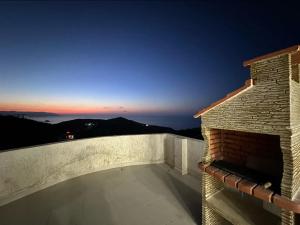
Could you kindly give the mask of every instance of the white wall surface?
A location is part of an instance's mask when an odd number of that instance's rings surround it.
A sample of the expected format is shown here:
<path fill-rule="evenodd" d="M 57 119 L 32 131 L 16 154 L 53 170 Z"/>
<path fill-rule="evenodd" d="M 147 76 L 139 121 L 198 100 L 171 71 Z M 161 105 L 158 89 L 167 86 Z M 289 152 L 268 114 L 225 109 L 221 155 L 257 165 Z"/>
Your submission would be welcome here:
<path fill-rule="evenodd" d="M 187 139 L 187 153 L 188 169 L 188 173 L 192 175 L 193 176 L 200 177 L 201 173 L 198 167 L 198 162 L 200 162 L 201 161 L 204 154 L 204 141 L 199 140 L 195 139 Z"/>
<path fill-rule="evenodd" d="M 187 173 L 191 175 L 196 177 L 200 177 L 201 173 L 198 167 L 198 162 L 200 162 L 203 156 L 204 141 L 199 140 L 171 134 L 166 134 L 165 143 L 165 163 L 174 168 L 178 171 L 182 173 L 183 175 Z"/>
<path fill-rule="evenodd" d="M 75 177 L 94 172 L 112 168 L 144 164 L 161 163 L 165 162 L 173 168 L 175 164 L 175 156 L 174 149 L 176 148 L 175 143 L 183 145 L 180 140 L 185 139 L 187 143 L 187 152 L 186 161 L 187 165 L 183 165 L 187 170 L 193 174 L 199 174 L 196 163 L 201 160 L 202 145 L 202 141 L 182 137 L 170 134 L 154 134 L 150 135 L 139 135 L 119 136 L 103 137 L 77 140 L 14 150 L 0 153 L 0 206 L 55 184 Z"/>

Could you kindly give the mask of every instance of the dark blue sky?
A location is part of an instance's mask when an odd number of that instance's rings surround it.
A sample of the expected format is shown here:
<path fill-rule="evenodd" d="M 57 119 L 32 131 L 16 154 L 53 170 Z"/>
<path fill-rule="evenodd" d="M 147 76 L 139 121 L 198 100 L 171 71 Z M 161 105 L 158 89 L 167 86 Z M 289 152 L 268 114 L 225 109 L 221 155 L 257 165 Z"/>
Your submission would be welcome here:
<path fill-rule="evenodd" d="M 242 62 L 259 55 L 300 43 L 300 31 L 299 27 L 300 15 L 298 11 L 299 7 L 285 1 L 254 4 L 253 1 L 246 2 L 228 1 L 225 5 L 220 1 L 175 1 L 108 1 L 102 2 L 90 1 L 61 2 L 57 1 L 49 2 L 0 2 L 0 84 L 0 110 L 46 111 L 62 113 L 112 113 L 119 112 L 149 114 L 193 114 L 200 108 L 222 97 L 231 91 L 243 85 L 244 81 L 249 78 L 249 70 L 242 67 Z"/>

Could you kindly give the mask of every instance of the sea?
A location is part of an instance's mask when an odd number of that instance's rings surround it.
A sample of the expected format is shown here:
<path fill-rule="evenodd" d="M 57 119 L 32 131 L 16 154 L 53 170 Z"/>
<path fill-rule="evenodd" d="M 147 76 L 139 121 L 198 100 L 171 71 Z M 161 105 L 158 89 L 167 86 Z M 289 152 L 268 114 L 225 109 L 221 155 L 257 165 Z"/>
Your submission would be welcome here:
<path fill-rule="evenodd" d="M 139 115 L 127 115 L 122 117 L 127 119 L 146 124 L 173 128 L 176 130 L 194 128 L 200 128 L 200 120 L 195 118 L 191 115 L 167 115 L 161 116 L 153 115 L 149 116 Z M 110 119 L 115 118 L 121 116 L 112 115 L 60 115 L 56 116 L 33 117 L 28 117 L 26 118 L 42 122 L 47 122 L 53 124 L 59 123 L 65 121 L 77 119 Z"/>

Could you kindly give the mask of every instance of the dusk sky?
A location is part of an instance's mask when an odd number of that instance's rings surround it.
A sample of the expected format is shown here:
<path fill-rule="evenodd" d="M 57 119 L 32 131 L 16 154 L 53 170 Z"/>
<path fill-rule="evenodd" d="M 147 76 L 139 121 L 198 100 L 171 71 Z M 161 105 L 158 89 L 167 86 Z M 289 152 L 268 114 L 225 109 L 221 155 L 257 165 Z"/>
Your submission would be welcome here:
<path fill-rule="evenodd" d="M 244 81 L 249 78 L 249 70 L 242 67 L 242 62 L 259 55 L 291 46 L 300 43 L 299 14 L 299 7 L 290 3 L 260 3 L 256 5 L 251 2 L 245 3 L 234 1 L 224 4 L 213 1 L 174 1 L 120 1 L 30 2 L 20 3 L 15 2 L 0 2 L 0 110 L 31 111 L 42 111 L 60 113 L 117 113 L 121 112 L 147 114 L 179 114 L 192 115 L 199 109 L 224 96 L 229 92 L 243 85 Z"/>

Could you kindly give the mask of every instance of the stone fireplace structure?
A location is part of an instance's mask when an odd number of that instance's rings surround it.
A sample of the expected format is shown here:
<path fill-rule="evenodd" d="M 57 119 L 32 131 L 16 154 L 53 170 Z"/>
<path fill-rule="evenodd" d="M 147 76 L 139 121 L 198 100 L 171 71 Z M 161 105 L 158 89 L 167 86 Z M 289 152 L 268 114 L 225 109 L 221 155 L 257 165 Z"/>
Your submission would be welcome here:
<path fill-rule="evenodd" d="M 235 224 L 250 225 L 254 224 L 271 225 L 279 224 L 286 225 L 300 224 L 300 85 L 299 81 L 300 69 L 300 45 L 292 47 L 261 56 L 244 62 L 244 66 L 250 68 L 251 79 L 247 80 L 244 86 L 229 94 L 224 98 L 201 110 L 193 117 L 202 119 L 202 132 L 205 142 L 204 156 L 199 165 L 200 169 L 204 172 L 202 178 L 202 224 L 208 225 Z"/>

